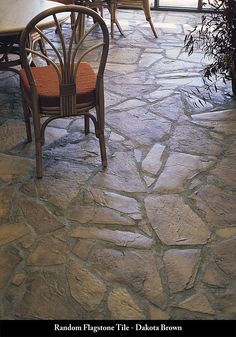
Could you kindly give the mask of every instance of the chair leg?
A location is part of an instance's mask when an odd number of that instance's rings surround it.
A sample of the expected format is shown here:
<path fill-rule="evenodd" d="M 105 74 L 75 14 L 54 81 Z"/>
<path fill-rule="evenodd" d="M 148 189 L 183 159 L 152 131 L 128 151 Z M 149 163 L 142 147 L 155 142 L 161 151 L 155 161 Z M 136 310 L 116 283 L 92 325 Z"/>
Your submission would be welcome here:
<path fill-rule="evenodd" d="M 153 33 L 156 39 L 157 38 L 158 38 L 157 34 L 152 21 L 151 17 L 151 13 L 150 8 L 149 1 L 143 0 L 143 8 L 145 15 L 146 19 L 149 23 L 153 32 Z"/>
<path fill-rule="evenodd" d="M 99 137 L 99 141 L 101 156 L 102 164 L 103 168 L 106 168 L 107 166 L 107 159 L 106 150 L 105 141 L 104 130 L 103 130 L 101 131 L 100 132 Z"/>
<path fill-rule="evenodd" d="M 84 115 L 84 119 L 85 131 L 85 135 L 89 134 L 89 117 L 86 115 Z"/>
<path fill-rule="evenodd" d="M 29 108 L 23 97 L 22 99 L 23 111 L 24 115 L 26 131 L 27 136 L 27 140 L 28 142 L 32 142 L 31 123 L 30 125 L 30 113 Z"/>
<path fill-rule="evenodd" d="M 41 141 L 36 141 L 35 143 L 36 159 L 36 170 L 37 178 L 40 179 L 42 178 L 42 148 Z"/>

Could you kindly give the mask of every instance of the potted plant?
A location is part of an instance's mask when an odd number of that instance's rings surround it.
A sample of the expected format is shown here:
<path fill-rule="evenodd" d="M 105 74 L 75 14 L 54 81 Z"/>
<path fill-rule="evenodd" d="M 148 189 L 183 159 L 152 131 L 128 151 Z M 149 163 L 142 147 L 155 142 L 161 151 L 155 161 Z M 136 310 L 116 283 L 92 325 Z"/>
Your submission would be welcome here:
<path fill-rule="evenodd" d="M 227 80 L 232 80 L 232 90 L 234 95 L 236 95 L 236 0 L 207 0 L 211 10 L 210 12 L 202 15 L 201 21 L 200 25 L 196 25 L 185 37 L 185 49 L 190 56 L 196 49 L 202 50 L 210 63 L 205 66 L 202 71 L 202 77 L 205 85 L 209 90 L 213 85 L 217 91 L 217 82 L 221 79 L 225 84 Z"/>

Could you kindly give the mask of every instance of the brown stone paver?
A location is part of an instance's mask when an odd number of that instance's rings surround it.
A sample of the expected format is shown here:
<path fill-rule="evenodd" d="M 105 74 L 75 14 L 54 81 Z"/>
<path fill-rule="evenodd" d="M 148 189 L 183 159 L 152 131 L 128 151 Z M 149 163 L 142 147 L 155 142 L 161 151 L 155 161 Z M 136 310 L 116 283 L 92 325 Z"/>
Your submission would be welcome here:
<path fill-rule="evenodd" d="M 19 81 L 16 74 L 0 72 L 0 304 L 1 319 L 130 319 L 145 320 L 196 319 L 236 319 L 235 253 L 236 249 L 236 170 L 236 125 L 235 102 L 231 94 L 230 83 L 220 85 L 218 91 L 205 99 L 199 94 L 203 88 L 200 74 L 202 53 L 193 53 L 189 58 L 184 51 L 183 40 L 187 29 L 199 19 L 199 14 L 164 12 L 153 12 L 153 19 L 159 33 L 158 40 L 154 39 L 148 23 L 144 21 L 143 12 L 118 9 L 119 20 L 126 33 L 125 39 L 116 32 L 111 44 L 105 75 L 106 133 L 108 168 L 102 171 L 98 144 L 92 125 L 90 134 L 85 137 L 83 131 L 83 120 L 70 118 L 52 121 L 47 129 L 44 151 L 44 176 L 42 180 L 35 179 L 34 145 L 26 143 Z M 62 31 L 69 29 L 69 24 L 65 23 Z M 105 12 L 105 18 L 109 25 L 109 17 Z M 53 29 L 47 33 L 55 37 Z"/>

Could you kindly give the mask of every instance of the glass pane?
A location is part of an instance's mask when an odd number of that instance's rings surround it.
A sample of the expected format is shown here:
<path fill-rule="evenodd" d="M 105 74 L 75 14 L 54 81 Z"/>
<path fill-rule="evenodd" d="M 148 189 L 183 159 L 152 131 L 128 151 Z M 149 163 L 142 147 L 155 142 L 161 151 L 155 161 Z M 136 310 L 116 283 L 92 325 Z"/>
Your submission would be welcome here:
<path fill-rule="evenodd" d="M 159 5 L 161 6 L 178 7 L 193 8 L 197 8 L 198 6 L 198 0 L 159 0 Z"/>

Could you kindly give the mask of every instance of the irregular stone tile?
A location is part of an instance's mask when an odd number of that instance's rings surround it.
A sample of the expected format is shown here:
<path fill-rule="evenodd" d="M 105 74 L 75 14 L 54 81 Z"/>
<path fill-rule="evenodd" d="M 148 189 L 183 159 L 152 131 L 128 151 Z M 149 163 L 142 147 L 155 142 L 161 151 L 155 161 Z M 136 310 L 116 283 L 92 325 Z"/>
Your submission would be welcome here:
<path fill-rule="evenodd" d="M 224 239 L 230 238 L 231 237 L 235 235 L 236 235 L 236 226 L 234 227 L 229 227 L 223 228 L 216 230 L 216 234 L 220 237 Z"/>
<path fill-rule="evenodd" d="M 184 184 L 187 180 L 191 179 L 200 172 L 208 169 L 213 163 L 212 161 L 207 161 L 202 158 L 201 157 L 183 153 L 171 153 L 166 163 L 163 171 L 159 177 L 153 191 L 164 192 L 169 192 L 176 193 L 184 191 Z"/>
<path fill-rule="evenodd" d="M 125 140 L 124 139 L 124 137 L 116 133 L 112 132 L 111 133 L 109 139 L 109 140 L 113 141 L 117 141 L 117 142 Z"/>
<path fill-rule="evenodd" d="M 151 224 L 161 241 L 168 245 L 198 244 L 204 244 L 208 241 L 210 234 L 208 227 L 203 222 L 191 209 L 188 205 L 186 205 L 181 197 L 175 195 L 165 196 L 153 196 L 151 195 L 145 198 L 145 205 L 148 217 Z"/>
<path fill-rule="evenodd" d="M 117 67 L 117 64 L 115 64 L 107 62 L 106 67 L 106 71 L 108 70 L 118 74 L 125 74 L 132 73 L 137 70 L 137 65 L 135 64 L 119 64 L 119 67 Z"/>
<path fill-rule="evenodd" d="M 152 178 L 148 176 L 145 176 L 143 177 L 148 187 L 149 187 L 153 184 L 156 179 L 154 178 Z"/>
<path fill-rule="evenodd" d="M 137 61 L 139 57 L 140 53 L 140 49 L 138 48 L 130 48 L 126 46 L 126 48 L 120 48 L 118 54 L 116 48 L 111 48 L 109 51 L 108 59 L 108 63 L 128 64 L 135 64 Z"/>
<path fill-rule="evenodd" d="M 144 102 L 138 99 L 129 99 L 119 104 L 114 106 L 112 109 L 113 110 L 121 111 L 128 110 L 132 108 L 145 106 L 146 104 L 146 102 Z"/>
<path fill-rule="evenodd" d="M 166 147 L 160 144 L 155 144 L 150 150 L 145 158 L 142 163 L 142 169 L 152 174 L 157 174 L 157 173 L 161 167 L 162 163 L 161 161 L 161 157 L 164 151 L 165 148 Z"/>
<path fill-rule="evenodd" d="M 38 194 L 37 193 L 36 184 L 35 186 L 35 181 L 29 180 L 31 181 L 26 181 L 26 182 L 22 184 L 19 190 L 23 193 L 29 197 L 33 198 L 37 198 Z"/>
<path fill-rule="evenodd" d="M 38 202 L 32 200 L 23 196 L 19 196 L 18 203 L 18 205 L 22 211 L 25 218 L 28 224 L 33 227 L 37 234 L 43 234 L 51 232 L 64 226 L 64 224 L 59 221 L 44 205 Z"/>
<path fill-rule="evenodd" d="M 23 236 L 24 236 L 30 233 L 30 232 L 27 226 L 23 223 L 12 223 L 10 224 L 6 224 L 0 225 L 0 246 L 16 240 Z"/>
<path fill-rule="evenodd" d="M 44 238 L 38 241 L 38 242 L 35 249 L 30 254 L 27 259 L 27 265 L 42 266 L 58 265 L 66 262 L 67 255 L 67 251 L 66 250 L 67 246 L 66 243 L 54 237 L 47 237 L 49 238 Z"/>
<path fill-rule="evenodd" d="M 26 291 L 20 304 L 16 310 L 16 315 L 21 319 L 34 319 L 51 320 L 55 320 L 80 319 L 80 312 L 74 310 L 72 304 L 69 300 L 68 297 L 63 280 L 58 273 L 50 271 L 50 272 L 41 271 L 34 271 L 27 279 Z"/>
<path fill-rule="evenodd" d="M 62 129 L 67 129 L 71 123 L 74 119 L 75 118 L 59 118 L 54 120 L 49 123 L 49 127 L 52 127 Z"/>
<path fill-rule="evenodd" d="M 199 127 L 192 123 L 187 122 L 177 125 L 177 126 L 172 137 L 169 142 L 171 151 L 175 151 L 189 153 L 198 154 L 203 155 L 201 154 L 212 155 L 218 155 L 222 152 L 223 148 L 223 143 L 220 141 L 209 136 L 205 128 Z"/>
<path fill-rule="evenodd" d="M 215 267 L 209 264 L 205 267 L 204 271 L 203 278 L 202 277 L 203 282 L 211 286 L 220 287 L 225 287 L 226 283 L 226 282 L 223 276 L 222 277 L 218 270 L 217 272 L 216 265 Z"/>
<path fill-rule="evenodd" d="M 59 145 L 52 149 L 50 149 L 50 152 L 44 151 L 46 155 L 47 154 L 54 158 L 55 160 L 72 161 L 85 164 L 84 163 L 96 165 L 101 165 L 101 161 L 99 148 L 99 144 L 98 140 L 94 137 L 90 136 L 90 138 L 84 138 L 76 143 L 63 143 Z M 66 139 L 63 140 L 66 142 Z"/>
<path fill-rule="evenodd" d="M 5 223 L 3 222 L 7 222 L 9 218 L 9 214 L 11 209 L 11 202 L 14 195 L 15 190 L 14 187 L 10 186 L 8 186 L 3 189 L 0 190 L 0 222 Z"/>
<path fill-rule="evenodd" d="M 169 96 L 173 93 L 173 90 L 169 90 L 167 89 L 163 90 L 161 87 L 160 89 L 153 91 L 155 92 L 150 92 L 148 96 L 148 99 L 153 101 L 154 100 L 159 100 L 165 98 Z"/>
<path fill-rule="evenodd" d="M 156 307 L 157 306 L 150 305 L 149 312 L 150 310 L 150 319 L 153 320 L 169 320 L 170 318 L 170 314 L 169 316 L 168 312 L 162 310 Z"/>
<path fill-rule="evenodd" d="M 130 152 L 119 152 L 114 155 L 114 157 L 109 160 L 109 164 L 107 170 L 104 172 L 100 172 L 92 179 L 92 183 L 100 187 L 113 189 L 126 192 L 142 192 L 146 189 L 144 184 L 141 180 L 135 164 L 135 161 Z M 121 163 L 125 163 L 125 165 L 121 165 Z"/>
<path fill-rule="evenodd" d="M 236 157 L 234 158 L 225 157 L 220 161 L 218 162 L 214 170 L 211 171 L 211 173 L 215 176 L 225 185 L 231 188 L 236 188 Z"/>
<path fill-rule="evenodd" d="M 90 254 L 90 253 L 95 245 L 95 242 L 94 242 L 87 240 L 79 240 L 79 242 L 77 242 L 73 248 L 73 253 L 79 257 L 80 258 L 84 260 L 86 260 Z"/>
<path fill-rule="evenodd" d="M 214 315 L 215 313 L 214 309 L 213 309 L 208 300 L 206 296 L 202 294 L 196 294 L 192 296 L 184 301 L 180 303 L 179 303 L 178 307 L 181 308 L 191 311 L 203 313 L 211 315 Z"/>
<path fill-rule="evenodd" d="M 30 248 L 32 246 L 33 242 L 32 238 L 30 238 L 28 239 L 22 240 L 21 242 L 21 246 L 26 249 Z"/>
<path fill-rule="evenodd" d="M 67 218 L 71 220 L 77 221 L 83 224 L 88 223 L 98 224 L 115 225 L 125 225 L 132 226 L 135 224 L 133 220 L 125 216 L 124 216 L 119 212 L 108 208 L 100 207 L 96 207 L 95 205 L 89 206 L 84 206 L 76 205 L 67 211 Z"/>
<path fill-rule="evenodd" d="M 32 169 L 35 165 L 35 164 L 34 160 L 19 157 L 10 155 L 0 154 L 0 179 L 6 182 L 10 182 L 15 178 L 20 177 L 24 177 L 31 173 Z"/>
<path fill-rule="evenodd" d="M 107 241 L 113 243 L 118 246 L 124 247 L 135 248 L 140 248 L 145 249 L 150 248 L 153 244 L 153 239 L 145 236 L 140 233 L 136 233 L 124 231 L 106 229 L 102 228 L 103 229 L 92 227 L 80 227 L 75 228 L 72 232 L 71 236 L 74 237 L 89 239 L 94 240 L 100 240 Z"/>
<path fill-rule="evenodd" d="M 67 131 L 63 129 L 52 127 L 47 127 L 45 130 L 45 146 L 46 146 L 54 142 L 67 135 Z"/>
<path fill-rule="evenodd" d="M 16 267 L 19 263 L 21 260 L 19 253 L 16 249 L 11 247 L 7 247 L 6 249 L 0 251 L 0 266 L 1 264 L 0 273 L 0 289 L 4 288 L 7 284 Z"/>
<path fill-rule="evenodd" d="M 155 53 L 143 53 L 141 56 L 141 58 L 139 62 L 139 65 L 143 67 L 148 67 L 152 64 L 159 60 L 164 56 L 160 55 L 162 54 L 158 55 Z"/>
<path fill-rule="evenodd" d="M 226 293 L 219 295 L 216 300 L 217 304 L 217 305 L 219 308 L 220 312 L 227 315 L 228 318 L 231 319 L 235 320 L 236 310 L 236 297 L 235 290 L 231 290 Z M 232 319 L 230 316 L 228 315 L 232 315 Z"/>
<path fill-rule="evenodd" d="M 146 252 L 122 251 L 111 249 L 103 249 L 95 248 L 90 256 L 90 260 L 94 268 L 100 273 L 102 278 L 111 282 L 117 282 L 130 287 L 140 295 L 148 299 L 151 303 L 164 306 L 166 302 L 166 296 L 162 287 L 160 275 L 157 269 L 157 262 L 153 253 Z"/>
<path fill-rule="evenodd" d="M 0 147 L 2 152 L 8 151 L 12 149 L 25 140 L 26 136 L 25 123 L 19 120 L 15 120 L 11 119 L 13 120 L 8 120 L 0 126 Z"/>
<path fill-rule="evenodd" d="M 149 111 L 151 112 L 173 120 L 178 120 L 180 116 L 184 115 L 184 113 L 186 109 L 180 95 L 172 95 L 168 97 L 163 99 L 160 105 L 160 102 L 157 103 L 152 105 L 151 106 Z"/>
<path fill-rule="evenodd" d="M 196 201 L 196 207 L 204 212 L 208 223 L 212 224 L 214 225 L 218 223 L 223 224 L 234 224 L 236 217 L 236 210 L 235 205 L 236 199 L 233 193 L 225 191 L 223 191 L 219 188 L 213 185 L 208 184 L 201 187 L 190 197 Z"/>
<path fill-rule="evenodd" d="M 124 135 L 132 140 L 135 140 L 138 144 L 145 145 L 150 145 L 154 143 L 159 142 L 163 137 L 168 135 L 170 131 L 171 123 L 162 117 L 158 117 L 154 114 L 147 111 L 144 116 L 143 112 L 143 108 L 138 108 L 127 111 L 122 111 L 118 113 L 116 112 L 108 114 L 106 120 L 108 124 Z"/>
<path fill-rule="evenodd" d="M 11 283 L 17 286 L 19 286 L 25 281 L 26 277 L 25 273 L 16 273 L 13 278 L 12 277 Z"/>
<path fill-rule="evenodd" d="M 216 264 L 217 264 L 219 268 L 225 272 L 227 274 L 235 278 L 236 274 L 236 262 L 235 264 L 236 258 L 236 237 L 227 240 L 225 240 L 216 244 L 215 245 L 213 249 Z"/>
<path fill-rule="evenodd" d="M 112 208 L 120 212 L 125 213 L 130 215 L 135 214 L 135 213 L 140 214 L 140 207 L 137 201 L 133 198 L 114 193 L 99 189 L 91 188 L 88 194 L 88 201 L 91 201 L 96 203 L 104 207 Z"/>
<path fill-rule="evenodd" d="M 135 301 L 127 291 L 127 290 L 121 288 L 117 288 L 110 292 L 108 299 L 108 309 L 110 310 L 112 318 L 118 320 L 140 320 L 145 319 L 145 316 L 142 310 L 135 302 Z"/>
<path fill-rule="evenodd" d="M 135 149 L 134 152 L 135 158 L 137 162 L 140 162 L 142 157 L 142 151 L 139 149 Z"/>
<path fill-rule="evenodd" d="M 75 262 L 71 262 L 68 269 L 67 274 L 69 284 L 72 297 L 87 311 L 92 311 L 96 309 L 98 305 L 102 302 L 106 289 L 104 284 L 93 274 L 88 270 L 79 265 L 79 263 Z"/>
<path fill-rule="evenodd" d="M 165 252 L 164 257 L 164 262 L 167 274 L 169 289 L 174 293 L 182 291 L 185 289 L 189 289 L 193 287 L 196 277 L 200 260 L 200 256 L 201 250 L 199 249 L 185 249 L 181 250 L 177 249 L 170 249 Z"/>

